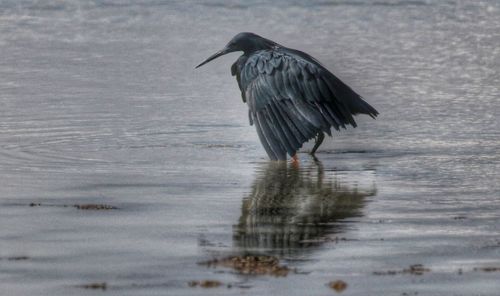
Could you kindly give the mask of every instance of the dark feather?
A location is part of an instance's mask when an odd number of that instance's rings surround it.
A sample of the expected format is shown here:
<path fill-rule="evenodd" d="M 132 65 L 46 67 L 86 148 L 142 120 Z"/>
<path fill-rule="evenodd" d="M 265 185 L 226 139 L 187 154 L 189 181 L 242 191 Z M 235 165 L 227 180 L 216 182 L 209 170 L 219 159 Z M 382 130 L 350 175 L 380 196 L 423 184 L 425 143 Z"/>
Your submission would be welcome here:
<path fill-rule="evenodd" d="M 268 117 L 267 110 L 262 110 L 256 114 L 260 125 L 261 130 L 268 144 L 274 155 L 278 160 L 282 160 L 286 159 L 286 151 L 282 144 L 281 144 L 279 139 L 273 130 L 273 128 L 269 121 Z"/>
<path fill-rule="evenodd" d="M 290 126 L 290 122 L 285 119 L 280 111 L 278 110 L 279 106 L 276 103 L 270 104 L 270 106 L 271 111 L 274 115 L 274 116 L 277 120 L 279 125 L 282 129 L 286 137 L 288 142 L 293 149 L 297 149 L 301 147 L 303 145 L 302 144 L 298 138 L 297 140 L 297 135 L 298 134 L 294 133 L 294 127 Z M 295 151 L 290 151 L 288 152 L 292 153 Z"/>
<path fill-rule="evenodd" d="M 338 130 L 349 125 L 357 127 L 353 115 L 361 113 L 376 117 L 378 112 L 349 87 L 331 73 L 313 58 L 302 52 L 282 47 L 276 47 L 269 49 L 256 51 L 240 57 L 231 70 L 235 74 L 244 99 L 249 107 L 249 118 L 250 124 L 254 123 L 263 146 L 271 159 L 286 160 L 286 154 L 292 156 L 302 147 L 303 143 L 315 137 L 318 133 L 325 132 L 331 135 L 330 128 Z"/>
<path fill-rule="evenodd" d="M 285 148 L 286 152 L 290 154 L 294 153 L 296 148 L 291 138 L 288 130 L 286 125 L 280 119 L 277 115 L 272 109 L 273 104 L 269 104 L 266 108 L 274 134 L 275 137 L 279 138 L 281 144 L 283 148 Z"/>
<path fill-rule="evenodd" d="M 257 133 L 262 144 L 266 152 L 271 160 L 278 160 L 278 158 L 277 156 L 271 148 L 266 137 L 263 132 L 259 121 L 258 117 L 255 117 L 253 122 L 254 122 L 256 127 Z"/>

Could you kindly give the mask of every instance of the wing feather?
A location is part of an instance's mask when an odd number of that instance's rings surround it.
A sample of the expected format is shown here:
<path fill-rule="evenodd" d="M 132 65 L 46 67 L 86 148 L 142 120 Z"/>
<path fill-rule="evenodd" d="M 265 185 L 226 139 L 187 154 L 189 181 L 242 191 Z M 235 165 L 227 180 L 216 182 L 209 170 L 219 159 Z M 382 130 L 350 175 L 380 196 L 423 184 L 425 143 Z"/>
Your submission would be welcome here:
<path fill-rule="evenodd" d="M 295 150 L 293 143 L 290 138 L 288 133 L 287 126 L 282 123 L 275 112 L 273 111 L 272 106 L 274 104 L 270 104 L 266 106 L 267 114 L 269 114 L 269 122 L 274 134 L 274 136 L 278 138 L 282 147 L 285 148 L 286 152 L 290 154 L 294 154 Z"/>
<path fill-rule="evenodd" d="M 277 109 L 280 113 L 282 117 L 287 123 L 289 127 L 289 128 L 292 132 L 300 145 L 299 148 L 301 147 L 302 143 L 306 142 L 308 139 L 306 135 L 307 131 L 302 122 L 300 122 L 300 119 L 296 120 L 294 116 L 289 114 L 293 111 L 287 110 L 288 108 L 285 101 L 281 101 L 280 103 L 276 105 Z"/>
<path fill-rule="evenodd" d="M 270 104 L 270 108 L 278 122 L 284 133 L 290 146 L 293 150 L 288 152 L 293 153 L 296 149 L 300 148 L 302 144 L 298 138 L 297 137 L 297 133 L 292 129 L 295 127 L 291 126 L 291 125 L 290 121 L 287 121 L 279 110 L 278 111 L 279 106 L 278 106 L 275 101 L 273 104 Z"/>
<path fill-rule="evenodd" d="M 263 109 L 257 113 L 257 117 L 260 124 L 261 130 L 266 140 L 275 156 L 276 160 L 282 160 L 286 159 L 286 151 L 273 130 L 268 118 L 267 109 Z"/>
<path fill-rule="evenodd" d="M 286 160 L 286 154 L 292 156 L 302 147 L 303 143 L 315 137 L 318 133 L 325 132 L 331 135 L 331 128 L 338 130 L 349 125 L 357 127 L 353 115 L 361 113 L 376 117 L 379 113 L 351 89 L 311 57 L 301 52 L 280 47 L 272 50 L 264 50 L 255 52 L 248 56 L 244 55 L 233 65 L 232 70 L 236 75 L 242 94 L 249 108 L 249 118 L 250 124 L 255 124 L 260 140 L 270 158 L 274 160 Z"/>
<path fill-rule="evenodd" d="M 269 143 L 265 135 L 264 134 L 263 129 L 260 124 L 259 117 L 255 116 L 253 121 L 256 127 L 257 133 L 262 144 L 266 152 L 271 160 L 278 160 L 278 156 L 275 153 L 271 148 Z"/>

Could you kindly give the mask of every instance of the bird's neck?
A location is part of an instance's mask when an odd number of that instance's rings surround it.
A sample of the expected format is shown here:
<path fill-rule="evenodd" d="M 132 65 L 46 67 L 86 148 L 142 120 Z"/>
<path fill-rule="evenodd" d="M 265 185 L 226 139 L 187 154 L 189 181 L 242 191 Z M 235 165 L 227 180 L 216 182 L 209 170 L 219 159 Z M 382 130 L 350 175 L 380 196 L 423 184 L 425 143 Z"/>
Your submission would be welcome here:
<path fill-rule="evenodd" d="M 256 51 L 269 49 L 273 49 L 275 47 L 280 45 L 270 40 L 263 38 L 261 38 L 257 41 L 255 41 L 249 46 L 243 50 L 245 56 L 246 54 L 247 56 Z"/>

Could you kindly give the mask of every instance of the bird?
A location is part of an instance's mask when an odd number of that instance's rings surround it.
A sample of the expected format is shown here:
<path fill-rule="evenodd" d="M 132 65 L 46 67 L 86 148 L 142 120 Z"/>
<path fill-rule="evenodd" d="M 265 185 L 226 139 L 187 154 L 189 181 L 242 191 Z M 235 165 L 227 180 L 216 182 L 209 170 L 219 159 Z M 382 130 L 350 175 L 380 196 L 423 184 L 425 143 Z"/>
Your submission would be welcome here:
<path fill-rule="evenodd" d="M 332 128 L 338 131 L 349 126 L 354 128 L 358 125 L 352 116 L 359 114 L 365 114 L 375 119 L 379 112 L 346 84 L 328 70 L 317 60 L 305 52 L 283 46 L 273 41 L 250 32 L 241 32 L 233 37 L 224 48 L 212 55 L 194 68 L 198 68 L 219 57 L 232 52 L 244 52 L 231 66 L 231 74 L 236 77 L 243 102 L 249 106 L 248 115 L 250 125 L 255 125 L 259 139 L 264 149 L 271 160 L 280 161 L 287 161 L 287 155 L 291 157 L 292 162 L 298 162 L 297 151 L 307 142 L 314 138 L 315 144 L 310 153 L 314 155 L 324 139 L 326 134 L 332 137 Z"/>

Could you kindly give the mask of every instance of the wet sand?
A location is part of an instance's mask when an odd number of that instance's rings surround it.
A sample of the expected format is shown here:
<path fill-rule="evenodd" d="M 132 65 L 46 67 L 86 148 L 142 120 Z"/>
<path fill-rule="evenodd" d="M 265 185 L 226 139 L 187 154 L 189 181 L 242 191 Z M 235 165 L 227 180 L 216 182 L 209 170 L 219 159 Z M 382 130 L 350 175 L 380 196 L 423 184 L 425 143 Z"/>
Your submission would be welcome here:
<path fill-rule="evenodd" d="M 499 3 L 492 1 L 389 1 L 277 2 L 271 5 L 260 2 L 151 2 L 7 1 L 0 3 L 0 95 L 0 295 L 236 295 L 498 295 L 500 272 L 500 103 Z M 326 139 L 315 160 L 307 154 L 309 143 L 300 155 L 300 166 L 269 162 L 253 128 L 248 126 L 247 112 L 229 68 L 238 55 L 229 55 L 203 69 L 191 69 L 239 31 L 254 31 L 289 46 L 308 51 L 360 93 L 382 113 L 377 120 L 357 116 L 358 126 Z"/>

